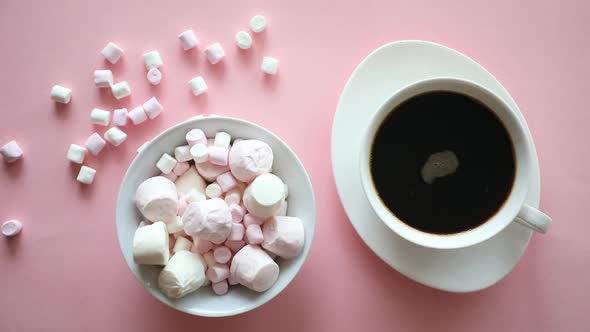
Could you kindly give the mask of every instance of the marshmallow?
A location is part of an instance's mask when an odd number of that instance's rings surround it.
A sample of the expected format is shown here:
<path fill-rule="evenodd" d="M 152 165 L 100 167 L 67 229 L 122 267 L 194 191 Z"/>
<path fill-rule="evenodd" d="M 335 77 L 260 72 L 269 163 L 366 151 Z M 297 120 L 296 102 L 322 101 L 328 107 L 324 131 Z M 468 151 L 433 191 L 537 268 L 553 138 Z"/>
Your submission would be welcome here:
<path fill-rule="evenodd" d="M 224 242 L 224 245 L 230 249 L 234 253 L 239 251 L 242 247 L 244 247 L 246 243 L 243 240 L 235 241 L 228 240 Z"/>
<path fill-rule="evenodd" d="M 155 176 L 147 179 L 140 184 L 136 191 L 135 198 L 136 206 L 146 219 L 153 221 L 163 221 L 167 223 L 175 221 L 176 213 L 178 209 L 178 195 L 173 182 L 161 176 Z"/>
<path fill-rule="evenodd" d="M 190 153 L 195 163 L 203 163 L 208 161 L 209 159 L 208 148 L 206 145 L 202 144 L 194 144 L 190 149 Z"/>
<path fill-rule="evenodd" d="M 230 272 L 233 278 L 241 284 L 254 291 L 261 292 L 268 290 L 275 283 L 278 278 L 279 270 L 279 266 L 270 257 L 267 253 L 258 246 L 251 245 L 247 245 L 236 253 L 231 263 Z"/>
<path fill-rule="evenodd" d="M 234 204 L 238 204 L 241 202 L 243 189 L 238 186 L 226 192 L 224 200 L 225 200 L 228 205 Z"/>
<path fill-rule="evenodd" d="M 153 85 L 158 85 L 161 81 L 162 77 L 162 73 L 156 68 L 153 68 L 149 69 L 146 76 L 149 83 Z"/>
<path fill-rule="evenodd" d="M 199 76 L 194 78 L 189 81 L 189 84 L 194 95 L 197 96 L 206 92 L 208 89 L 207 85 L 205 81 L 202 76 Z"/>
<path fill-rule="evenodd" d="M 111 88 L 113 96 L 118 100 L 128 96 L 131 94 L 131 90 L 129 85 L 126 81 L 122 81 L 112 85 Z"/>
<path fill-rule="evenodd" d="M 280 178 L 273 174 L 268 173 L 258 176 L 245 190 L 243 199 L 246 209 L 252 214 L 261 218 L 267 218 L 276 214 L 279 210 L 284 199 L 284 185 Z"/>
<path fill-rule="evenodd" d="M 257 217 L 249 213 L 244 216 L 243 221 L 244 225 L 247 227 L 250 225 L 254 224 L 261 225 L 264 223 L 264 219 L 260 218 Z"/>
<path fill-rule="evenodd" d="M 188 144 L 188 145 L 192 147 L 196 144 L 202 144 L 207 145 L 207 138 L 204 133 L 201 129 L 192 129 L 187 133 L 185 137 Z"/>
<path fill-rule="evenodd" d="M 171 234 L 169 234 L 168 239 L 169 237 L 168 245 L 169 243 L 168 247 L 169 255 L 173 254 L 172 253 L 172 250 L 174 246 L 176 238 Z"/>
<path fill-rule="evenodd" d="M 58 85 L 54 85 L 51 90 L 51 99 L 55 101 L 60 103 L 67 104 L 70 102 L 71 98 L 72 90 L 68 88 Z"/>
<path fill-rule="evenodd" d="M 266 27 L 267 24 L 266 19 L 264 16 L 259 14 L 259 15 L 254 16 L 250 21 L 250 29 L 254 32 L 258 33 L 264 31 Z"/>
<path fill-rule="evenodd" d="M 180 162 L 184 162 L 189 161 L 193 158 L 190 152 L 190 148 L 187 144 L 182 146 L 177 146 L 174 151 L 175 159 Z"/>
<path fill-rule="evenodd" d="M 142 105 L 144 111 L 149 118 L 152 119 L 156 118 L 163 111 L 163 107 L 158 101 L 155 97 L 152 97 Z"/>
<path fill-rule="evenodd" d="M 177 163 L 177 162 L 173 157 L 166 153 L 164 153 L 156 164 L 156 166 L 161 172 L 165 174 L 169 174 L 173 170 Z"/>
<path fill-rule="evenodd" d="M 117 127 L 113 127 L 111 128 L 105 132 L 104 136 L 105 140 L 106 140 L 115 146 L 119 146 L 121 144 L 127 139 L 127 134 L 122 131 L 118 128 Z"/>
<path fill-rule="evenodd" d="M 207 197 L 212 198 L 218 197 L 222 196 L 223 192 L 221 188 L 218 183 L 213 182 L 206 187 L 205 193 Z"/>
<path fill-rule="evenodd" d="M 134 125 L 137 125 L 147 120 L 147 115 L 144 110 L 142 106 L 138 106 L 131 110 L 128 114 L 128 116 L 131 120 Z"/>
<path fill-rule="evenodd" d="M 145 53 L 144 52 L 143 57 L 145 66 L 148 71 L 153 68 L 158 68 L 162 66 L 163 62 L 160 55 L 158 51 L 150 51 Z"/>
<path fill-rule="evenodd" d="M 108 126 L 110 122 L 110 112 L 102 109 L 94 108 L 91 112 L 90 118 L 92 123 L 99 125 L 106 126 Z"/>
<path fill-rule="evenodd" d="M 212 268 L 218 262 L 216 262 L 212 251 L 209 251 L 202 255 L 208 268 Z"/>
<path fill-rule="evenodd" d="M 179 196 L 179 199 L 177 213 L 177 220 L 181 217 L 189 203 L 188 202 L 184 196 Z"/>
<path fill-rule="evenodd" d="M 0 153 L 2 156 L 5 162 L 10 163 L 14 162 L 21 158 L 23 156 L 23 152 L 19 145 L 18 145 L 16 141 L 12 140 L 14 141 L 10 141 L 0 148 Z"/>
<path fill-rule="evenodd" d="M 106 143 L 103 139 L 99 134 L 95 132 L 91 135 L 88 138 L 85 143 L 86 148 L 92 155 L 97 156 L 102 150 L 106 144 Z"/>
<path fill-rule="evenodd" d="M 77 181 L 83 184 L 91 184 L 93 183 L 96 172 L 96 170 L 92 168 L 86 166 L 82 166 L 77 177 Z"/>
<path fill-rule="evenodd" d="M 207 185 L 204 179 L 202 178 L 194 167 L 190 167 L 183 175 L 179 177 L 175 183 L 176 189 L 179 195 L 187 195 L 191 190 L 195 190 L 200 193 L 204 193 Z"/>
<path fill-rule="evenodd" d="M 213 252 L 214 257 L 217 263 L 224 264 L 229 262 L 231 258 L 232 254 L 230 249 L 228 247 L 224 246 L 220 246 L 216 248 L 215 248 Z"/>
<path fill-rule="evenodd" d="M 206 200 L 207 198 L 204 193 L 200 192 L 195 189 L 192 189 L 191 191 L 184 196 L 182 197 L 187 201 L 187 205 L 194 202 L 197 202 Z"/>
<path fill-rule="evenodd" d="M 206 279 L 205 274 L 205 269 L 202 263 L 202 258 L 197 254 L 187 251 L 180 251 L 174 254 L 161 272 L 158 278 L 158 284 L 161 291 L 167 296 L 171 298 L 180 298 L 198 289 L 204 284 Z"/>
<path fill-rule="evenodd" d="M 269 145 L 264 142 L 257 140 L 244 140 L 233 144 L 229 154 L 229 164 L 232 174 L 239 180 L 243 182 L 250 182 L 259 175 L 271 172 L 273 161 L 273 152 Z"/>
<path fill-rule="evenodd" d="M 229 288 L 228 283 L 226 280 L 222 280 L 222 281 L 215 283 L 212 284 L 212 288 L 215 294 L 218 295 L 223 295 L 227 293 Z"/>
<path fill-rule="evenodd" d="M 237 285 L 240 283 L 236 280 L 235 279 L 231 274 L 230 272 L 230 275 L 227 280 L 227 281 L 230 286 Z"/>
<path fill-rule="evenodd" d="M 208 268 L 207 271 L 206 275 L 209 280 L 213 283 L 217 283 L 228 278 L 230 273 L 230 270 L 227 264 L 220 264 L 218 263 L 213 266 Z"/>
<path fill-rule="evenodd" d="M 228 241 L 239 241 L 243 239 L 244 235 L 244 225 L 239 223 L 233 222 L 232 225 L 231 231 L 228 237 Z"/>
<path fill-rule="evenodd" d="M 200 175 L 206 180 L 211 182 L 215 180 L 218 176 L 228 171 L 230 167 L 226 166 L 216 165 L 209 161 L 201 163 L 196 163 L 195 165 Z"/>
<path fill-rule="evenodd" d="M 216 178 L 216 181 L 219 185 L 224 193 L 234 188 L 238 185 L 238 183 L 234 176 L 233 176 L 231 172 L 227 172 L 220 175 Z"/>
<path fill-rule="evenodd" d="M 262 247 L 282 258 L 288 259 L 296 257 L 300 253 L 303 248 L 304 242 L 304 228 L 300 219 L 295 217 L 275 216 L 266 222 L 262 228 L 264 239 Z"/>
<path fill-rule="evenodd" d="M 279 61 L 276 59 L 271 57 L 265 56 L 264 55 L 263 60 L 263 61 L 261 65 L 261 70 L 267 74 L 271 75 L 275 75 L 277 73 L 278 69 Z"/>
<path fill-rule="evenodd" d="M 68 151 L 67 156 L 68 160 L 75 163 L 82 164 L 85 158 L 85 156 L 87 149 L 81 146 L 75 144 L 71 144 Z"/>
<path fill-rule="evenodd" d="M 198 45 L 198 41 L 196 36 L 193 30 L 187 30 L 183 32 L 178 36 L 184 51 L 185 50 L 186 51 L 193 48 Z"/>
<path fill-rule="evenodd" d="M 104 88 L 109 87 L 113 84 L 113 74 L 111 70 L 95 70 L 94 73 L 94 79 L 96 87 L 100 88 Z"/>
<path fill-rule="evenodd" d="M 177 233 L 183 231 L 183 227 L 182 220 L 180 216 L 176 216 L 173 220 L 165 225 L 168 233 L 171 234 Z"/>
<path fill-rule="evenodd" d="M 229 153 L 229 149 L 225 147 L 213 146 L 209 146 L 208 149 L 209 160 L 213 165 L 227 166 L 228 164 Z"/>
<path fill-rule="evenodd" d="M 287 215 L 288 203 L 286 200 L 283 200 L 279 209 L 276 213 L 275 215 L 278 216 L 285 216 Z"/>
<path fill-rule="evenodd" d="M 220 147 L 229 148 L 230 146 L 231 139 L 231 135 L 226 132 L 217 132 L 215 135 L 214 141 L 214 145 Z"/>
<path fill-rule="evenodd" d="M 207 144 L 208 148 L 210 146 L 214 146 L 214 138 L 207 138 Z M 215 115 L 209 115 L 212 117 L 217 116 Z"/>
<path fill-rule="evenodd" d="M 211 64 L 215 64 L 219 62 L 225 57 L 225 53 L 220 43 L 214 43 L 205 49 L 205 53 L 208 59 Z"/>
<path fill-rule="evenodd" d="M 216 244 L 223 243 L 231 231 L 231 219 L 229 215 L 229 209 L 226 203 L 221 198 L 213 198 L 203 201 L 191 203 L 186 209 L 182 217 L 185 232 L 191 236 L 196 236 L 212 242 Z"/>
<path fill-rule="evenodd" d="M 0 227 L 2 234 L 7 237 L 15 236 L 21 232 L 23 227 L 21 222 L 17 220 L 9 220 L 4 222 L 3 222 L 1 226 Z"/>
<path fill-rule="evenodd" d="M 200 239 L 196 237 L 194 238 L 193 239 L 193 245 L 197 250 L 200 254 L 204 254 L 208 252 L 213 248 L 213 244 L 209 241 L 201 239 Z"/>
<path fill-rule="evenodd" d="M 101 53 L 111 64 L 115 64 L 119 59 L 122 55 L 124 51 L 120 47 L 115 44 L 111 42 L 109 42 L 104 48 Z"/>
<path fill-rule="evenodd" d="M 248 32 L 244 31 L 240 31 L 236 34 L 235 38 L 237 46 L 241 49 L 249 49 L 252 45 L 252 38 Z"/>
<path fill-rule="evenodd" d="M 180 232 L 173 233 L 172 236 L 173 236 L 175 240 L 180 237 L 189 238 L 188 233 L 187 235 L 184 231 L 180 231 Z"/>
<path fill-rule="evenodd" d="M 121 108 L 123 109 L 115 109 L 113 112 L 113 125 L 118 126 L 124 126 L 127 124 L 128 116 L 128 112 L 126 108 Z"/>
<path fill-rule="evenodd" d="M 162 173 L 158 175 L 166 178 L 172 182 L 175 182 L 178 177 L 175 173 L 171 172 L 167 174 L 163 173 Z"/>
<path fill-rule="evenodd" d="M 241 222 L 246 212 L 245 208 L 238 204 L 233 204 L 229 205 L 230 210 L 230 214 L 232 219 L 232 222 L 237 223 Z"/>
<path fill-rule="evenodd" d="M 177 162 L 176 166 L 173 169 L 173 173 L 180 177 L 182 175 L 190 168 L 190 164 L 187 162 Z"/>
<path fill-rule="evenodd" d="M 192 244 L 192 242 L 186 238 L 181 236 L 179 237 L 177 237 L 172 251 L 174 252 L 172 253 L 176 253 L 180 251 L 189 251 Z"/>
<path fill-rule="evenodd" d="M 247 227 L 246 232 L 246 242 L 249 244 L 260 244 L 263 242 L 264 238 L 262 230 L 260 226 L 256 224 L 252 224 Z"/>

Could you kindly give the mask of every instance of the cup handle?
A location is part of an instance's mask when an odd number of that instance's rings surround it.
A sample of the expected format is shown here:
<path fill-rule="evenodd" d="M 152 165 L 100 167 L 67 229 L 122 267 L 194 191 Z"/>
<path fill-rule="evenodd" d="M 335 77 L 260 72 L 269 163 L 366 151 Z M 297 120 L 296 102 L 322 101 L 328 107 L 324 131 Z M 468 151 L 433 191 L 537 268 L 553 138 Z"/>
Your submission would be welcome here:
<path fill-rule="evenodd" d="M 547 215 L 535 208 L 525 204 L 521 209 L 515 219 L 515 221 L 524 226 L 534 231 L 545 234 L 547 232 L 552 221 L 552 219 Z"/>

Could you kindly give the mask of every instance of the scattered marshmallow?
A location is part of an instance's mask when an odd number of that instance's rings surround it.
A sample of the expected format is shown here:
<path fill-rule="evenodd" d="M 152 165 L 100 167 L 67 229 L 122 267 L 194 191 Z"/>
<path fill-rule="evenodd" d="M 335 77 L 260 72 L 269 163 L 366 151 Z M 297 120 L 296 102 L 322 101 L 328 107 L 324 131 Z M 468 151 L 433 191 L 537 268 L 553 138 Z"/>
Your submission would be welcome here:
<path fill-rule="evenodd" d="M 10 141 L 0 148 L 0 153 L 2 156 L 5 162 L 10 163 L 14 162 L 23 157 L 23 151 L 17 143 L 17 142 L 13 140 L 11 141 Z"/>
<path fill-rule="evenodd" d="M 264 238 L 262 230 L 260 226 L 261 225 L 254 224 L 247 226 L 246 233 L 246 242 L 249 244 L 260 244 L 263 242 Z"/>
<path fill-rule="evenodd" d="M 162 76 L 162 75 L 161 71 L 157 68 L 152 68 L 150 69 L 149 69 L 146 76 L 149 83 L 153 85 L 157 85 L 161 82 Z"/>
<path fill-rule="evenodd" d="M 279 267 L 264 250 L 258 246 L 252 245 L 246 245 L 239 251 L 235 255 L 231 263 L 230 272 L 233 278 L 241 284 L 254 291 L 261 292 L 268 290 L 275 283 L 278 278 L 279 271 Z"/>
<path fill-rule="evenodd" d="M 111 88 L 113 96 L 118 100 L 128 96 L 131 94 L 131 90 L 129 85 L 126 81 L 122 81 L 112 85 Z"/>
<path fill-rule="evenodd" d="M 230 248 L 231 251 L 235 253 L 239 251 L 242 247 L 244 247 L 246 243 L 242 240 L 236 241 L 227 240 L 224 244 L 226 247 Z"/>
<path fill-rule="evenodd" d="M 229 262 L 231 258 L 232 254 L 230 249 L 228 247 L 224 246 L 220 246 L 216 248 L 215 248 L 213 252 L 214 257 L 216 261 L 217 262 L 221 264 L 225 264 Z"/>
<path fill-rule="evenodd" d="M 215 294 L 218 295 L 223 295 L 227 293 L 229 288 L 228 283 L 226 280 L 222 280 L 222 281 L 215 283 L 212 284 L 212 288 Z"/>
<path fill-rule="evenodd" d="M 145 66 L 148 71 L 153 68 L 158 68 L 162 66 L 163 62 L 160 55 L 158 51 L 150 51 L 145 53 L 144 52 L 143 57 Z"/>
<path fill-rule="evenodd" d="M 262 71 L 270 75 L 274 75 L 276 74 L 278 70 L 279 62 L 278 60 L 272 57 L 264 56 L 263 59 L 261 66 Z"/>
<path fill-rule="evenodd" d="M 86 153 L 87 149 L 83 147 L 76 144 L 71 144 L 68 150 L 67 157 L 68 160 L 75 163 L 82 164 L 85 158 Z"/>
<path fill-rule="evenodd" d="M 173 170 L 177 163 L 176 159 L 173 158 L 173 157 L 166 153 L 164 153 L 156 164 L 156 166 L 161 172 L 165 174 L 169 174 Z"/>
<path fill-rule="evenodd" d="M 191 49 L 198 45 L 198 41 L 196 36 L 193 30 L 187 30 L 178 35 L 178 37 L 184 50 L 186 51 Z"/>
<path fill-rule="evenodd" d="M 110 112 L 102 109 L 94 108 L 91 112 L 90 118 L 92 123 L 95 124 L 104 126 L 108 126 L 110 122 Z"/>
<path fill-rule="evenodd" d="M 151 119 L 153 119 L 160 115 L 160 114 L 163 110 L 163 107 L 158 101 L 155 97 L 152 97 L 142 105 L 143 109 L 147 116 Z"/>
<path fill-rule="evenodd" d="M 213 283 L 217 283 L 228 278 L 230 273 L 230 270 L 229 268 L 226 264 L 222 264 L 218 263 L 208 269 L 206 275 L 209 280 Z"/>
<path fill-rule="evenodd" d="M 259 176 L 247 187 L 244 193 L 244 204 L 247 210 L 252 214 L 261 218 L 267 218 L 273 216 L 279 210 L 283 200 L 284 200 L 284 184 L 280 178 L 273 174 L 267 173 Z"/>
<path fill-rule="evenodd" d="M 288 259 L 296 257 L 300 253 L 303 248 L 304 242 L 304 228 L 300 219 L 295 217 L 275 216 L 266 222 L 262 228 L 264 239 L 262 247 L 282 258 Z"/>
<path fill-rule="evenodd" d="M 116 64 L 124 52 L 123 49 L 116 45 L 115 43 L 109 42 L 104 48 L 101 53 L 111 64 Z"/>
<path fill-rule="evenodd" d="M 209 159 L 208 147 L 206 145 L 202 144 L 196 144 L 191 147 L 189 151 L 191 155 L 192 159 L 194 159 L 195 163 L 203 163 L 208 161 Z"/>
<path fill-rule="evenodd" d="M 115 109 L 113 112 L 113 125 L 118 126 L 124 126 L 127 124 L 128 118 L 128 112 L 126 108 L 123 108 L 119 109 Z"/>
<path fill-rule="evenodd" d="M 228 166 L 216 165 L 209 161 L 201 163 L 196 163 L 195 165 L 200 175 L 206 180 L 211 182 L 215 180 L 218 176 L 228 171 L 229 167 Z"/>
<path fill-rule="evenodd" d="M 248 213 L 244 216 L 243 221 L 244 225 L 247 227 L 250 225 L 254 224 L 261 225 L 264 223 L 264 219 L 257 217 L 249 213 Z"/>
<path fill-rule="evenodd" d="M 170 234 L 174 234 L 183 231 L 183 227 L 182 220 L 180 216 L 176 216 L 171 222 L 165 224 L 167 232 Z M 180 202 L 179 200 L 179 204 L 180 206 Z"/>
<path fill-rule="evenodd" d="M 243 239 L 245 231 L 244 225 L 239 223 L 234 223 L 232 224 L 232 228 L 230 233 L 228 237 L 228 241 L 239 241 Z"/>
<path fill-rule="evenodd" d="M 189 84 L 194 95 L 198 96 L 204 93 L 208 90 L 207 84 L 202 76 L 197 76 L 189 81 Z"/>
<path fill-rule="evenodd" d="M 172 172 L 178 176 L 184 175 L 183 174 L 190 168 L 190 164 L 187 162 L 182 161 L 184 162 L 177 161 L 177 163 Z"/>
<path fill-rule="evenodd" d="M 218 183 L 213 182 L 206 187 L 205 193 L 209 198 L 213 198 L 222 196 L 223 192 L 221 188 Z"/>
<path fill-rule="evenodd" d="M 178 195 L 174 183 L 167 179 L 161 176 L 156 176 L 147 179 L 140 184 L 136 191 L 135 198 L 135 202 L 138 209 L 147 220 L 153 221 L 174 222 L 178 208 Z"/>
<path fill-rule="evenodd" d="M 262 15 L 258 15 L 254 16 L 250 21 L 250 29 L 254 32 L 259 33 L 265 30 L 265 29 L 267 25 L 266 18 Z"/>
<path fill-rule="evenodd" d="M 21 222 L 17 220 L 9 220 L 4 222 L 3 222 L 1 226 L 0 227 L 2 234 L 7 237 L 11 237 L 16 235 L 20 233 L 21 232 L 23 227 Z"/>
<path fill-rule="evenodd" d="M 190 167 L 183 175 L 179 177 L 175 183 L 176 190 L 179 195 L 185 195 L 189 194 L 193 190 L 203 194 L 205 193 L 205 189 L 207 185 L 204 179 L 200 176 L 195 167 Z"/>
<path fill-rule="evenodd" d="M 232 174 L 231 172 L 227 172 L 222 174 L 217 177 L 216 181 L 219 185 L 224 193 L 234 188 L 238 185 L 238 182 Z"/>
<path fill-rule="evenodd" d="M 101 88 L 105 88 L 109 87 L 110 88 L 114 81 L 113 76 L 113 74 L 111 70 L 95 70 L 94 73 L 94 79 L 96 87 Z"/>
<path fill-rule="evenodd" d="M 230 207 L 230 213 L 232 220 L 232 222 L 237 223 L 242 222 L 243 218 L 246 213 L 246 211 L 244 207 L 238 204 L 231 204 Z"/>
<path fill-rule="evenodd" d="M 235 39 L 238 47 L 245 50 L 250 48 L 252 45 L 252 38 L 248 32 L 244 31 L 239 31 L 236 35 Z"/>
<path fill-rule="evenodd" d="M 231 136 L 229 133 L 225 132 L 217 132 L 214 139 L 214 145 L 216 146 L 228 148 L 230 147 L 231 140 Z"/>
<path fill-rule="evenodd" d="M 86 148 L 92 155 L 97 156 L 102 150 L 106 144 L 105 140 L 96 132 L 91 135 L 88 138 L 85 143 Z"/>
<path fill-rule="evenodd" d="M 86 166 L 82 166 L 77 177 L 77 181 L 83 184 L 91 184 L 93 183 L 96 172 L 96 170 L 92 168 Z"/>
<path fill-rule="evenodd" d="M 135 125 L 137 125 L 143 122 L 148 118 L 142 106 L 138 106 L 133 109 L 128 113 L 128 117 L 130 118 L 132 123 Z"/>
<path fill-rule="evenodd" d="M 208 59 L 211 64 L 215 64 L 219 62 L 225 57 L 225 53 L 220 43 L 216 43 L 212 44 L 204 50 Z"/>
<path fill-rule="evenodd" d="M 231 220 L 229 217 L 229 208 L 225 202 L 219 198 L 212 198 L 208 200 L 192 203 L 187 207 L 182 217 L 185 232 L 189 235 L 194 237 L 196 236 L 202 239 L 210 241 L 216 244 L 224 242 L 231 231 Z"/>
<path fill-rule="evenodd" d="M 207 137 L 206 137 L 204 132 L 200 129 L 191 129 L 185 136 L 185 138 L 189 146 L 191 146 L 191 147 L 196 144 L 202 144 L 207 145 Z"/>
<path fill-rule="evenodd" d="M 116 127 L 112 127 L 105 132 L 104 136 L 105 140 L 115 146 L 118 146 L 124 142 L 127 138 L 127 134 L 118 128 Z"/>
<path fill-rule="evenodd" d="M 205 284 L 206 280 L 205 269 L 202 263 L 202 258 L 197 254 L 187 251 L 179 251 L 172 256 L 169 261 L 161 272 L 158 278 L 158 284 L 161 291 L 167 296 L 171 298 L 180 298 L 196 290 Z"/>
<path fill-rule="evenodd" d="M 180 251 L 189 251 L 191 246 L 192 246 L 192 242 L 186 238 L 181 236 L 177 237 L 172 251 L 174 253 L 176 253 Z"/>
<path fill-rule="evenodd" d="M 223 166 L 227 166 L 228 165 L 229 153 L 229 149 L 225 147 L 215 146 L 209 146 L 208 148 L 209 162 L 210 162 L 215 165 Z"/>
<path fill-rule="evenodd" d="M 234 142 L 229 154 L 229 166 L 233 175 L 240 181 L 245 182 L 251 182 L 259 175 L 271 172 L 273 161 L 273 151 L 267 143 L 257 140 L 244 140 L 237 143 Z"/>
<path fill-rule="evenodd" d="M 67 104 L 71 101 L 72 90 L 68 88 L 58 85 L 54 85 L 51 90 L 51 99 L 55 101 L 60 103 Z"/>
<path fill-rule="evenodd" d="M 174 151 L 175 159 L 180 162 L 185 162 L 190 160 L 193 158 L 190 152 L 190 146 L 188 145 L 184 145 L 182 146 L 177 146 Z"/>

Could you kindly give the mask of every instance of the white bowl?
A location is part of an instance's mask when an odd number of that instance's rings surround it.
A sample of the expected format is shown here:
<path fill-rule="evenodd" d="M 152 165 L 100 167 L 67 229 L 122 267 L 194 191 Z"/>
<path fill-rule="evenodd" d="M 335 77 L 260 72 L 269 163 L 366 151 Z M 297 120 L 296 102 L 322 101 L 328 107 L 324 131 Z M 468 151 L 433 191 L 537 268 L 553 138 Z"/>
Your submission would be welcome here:
<path fill-rule="evenodd" d="M 117 235 L 124 259 L 135 276 L 154 297 L 173 308 L 193 315 L 217 317 L 236 315 L 253 309 L 269 301 L 282 291 L 292 280 L 301 268 L 309 252 L 314 233 L 315 221 L 315 201 L 311 182 L 301 162 L 290 148 L 278 137 L 269 131 L 253 123 L 234 118 L 214 116 L 190 119 L 166 130 L 157 136 L 138 154 L 129 167 L 123 179 L 117 201 L 116 216 Z M 215 295 L 210 287 L 204 287 L 180 299 L 170 299 L 163 295 L 158 288 L 157 278 L 162 267 L 138 265 L 133 262 L 132 247 L 133 235 L 142 217 L 134 203 L 135 192 L 140 183 L 149 177 L 160 174 L 155 165 L 162 153 L 166 152 L 173 155 L 174 147 L 185 144 L 185 133 L 194 128 L 201 128 L 210 138 L 218 131 L 226 131 L 236 138 L 263 140 L 270 145 L 274 153 L 273 173 L 280 177 L 289 187 L 288 215 L 298 217 L 302 220 L 305 231 L 305 242 L 304 249 L 298 257 L 288 260 L 277 259 L 280 270 L 277 282 L 266 292 L 259 293 L 249 290 L 242 286 L 232 286 L 227 294 L 222 296 Z"/>

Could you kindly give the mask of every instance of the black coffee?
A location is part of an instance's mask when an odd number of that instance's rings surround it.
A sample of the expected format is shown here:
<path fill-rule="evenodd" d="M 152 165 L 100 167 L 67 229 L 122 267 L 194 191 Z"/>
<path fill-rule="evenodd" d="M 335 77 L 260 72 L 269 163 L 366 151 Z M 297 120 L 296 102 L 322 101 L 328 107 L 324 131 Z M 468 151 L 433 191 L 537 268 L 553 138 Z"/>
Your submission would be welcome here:
<path fill-rule="evenodd" d="M 482 224 L 497 212 L 511 191 L 515 175 L 515 163 L 514 150 L 508 133 L 499 119 L 489 108 L 471 97 L 452 92 L 436 91 L 412 97 L 395 108 L 385 119 L 375 135 L 371 151 L 370 171 L 374 185 L 382 201 L 395 216 L 413 228 L 429 233 L 442 234 L 452 234 L 472 229 Z"/>

